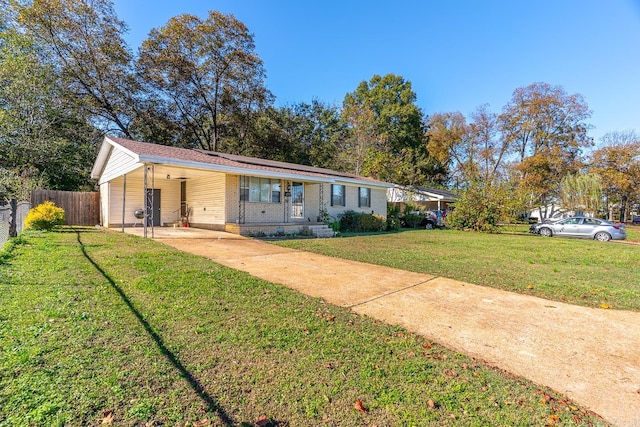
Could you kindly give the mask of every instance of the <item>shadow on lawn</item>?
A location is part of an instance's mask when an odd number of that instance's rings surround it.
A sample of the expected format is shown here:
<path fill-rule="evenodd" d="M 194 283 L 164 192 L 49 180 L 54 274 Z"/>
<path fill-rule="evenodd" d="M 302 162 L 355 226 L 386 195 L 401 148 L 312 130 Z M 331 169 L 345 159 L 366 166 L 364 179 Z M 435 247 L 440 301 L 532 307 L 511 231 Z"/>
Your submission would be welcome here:
<path fill-rule="evenodd" d="M 77 240 L 84 256 L 102 275 L 119 295 L 130 310 L 136 317 L 153 340 L 160 351 L 174 367 L 178 370 L 180 374 L 189 384 L 198 397 L 204 401 L 210 411 L 216 413 L 222 422 L 227 425 L 235 425 L 228 415 L 204 389 L 197 379 L 190 373 L 180 361 L 166 346 L 163 340 L 151 327 L 124 292 L 115 282 L 88 254 L 84 245 L 81 240 L 80 230 L 75 230 L 77 236 Z"/>

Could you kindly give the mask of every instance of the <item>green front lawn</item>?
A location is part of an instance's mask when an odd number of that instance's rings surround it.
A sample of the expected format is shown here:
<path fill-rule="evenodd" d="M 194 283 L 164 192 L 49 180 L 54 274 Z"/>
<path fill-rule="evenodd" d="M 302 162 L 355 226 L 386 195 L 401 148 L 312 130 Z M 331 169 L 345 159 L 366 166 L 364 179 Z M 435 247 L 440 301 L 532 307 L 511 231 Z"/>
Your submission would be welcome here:
<path fill-rule="evenodd" d="M 402 425 L 542 426 L 558 424 L 605 425 L 599 418 L 553 392 L 445 348 L 394 326 L 386 325 L 217 264 L 142 238 L 94 229 L 66 229 L 62 232 L 28 234 L 0 257 L 0 426 L 51 425 L 248 425 L 291 425 L 389 426 Z M 356 243 L 362 240 L 335 239 L 330 242 Z M 371 242 L 384 242 L 395 236 L 380 236 Z M 423 242 L 415 232 L 414 243 Z M 355 409 L 358 401 L 362 401 L 362 410 Z"/>
<path fill-rule="evenodd" d="M 616 242 L 600 242 L 580 239 L 550 238 L 526 234 L 489 234 L 448 230 L 410 230 L 396 233 L 328 239 L 320 239 L 279 242 L 280 245 L 338 257 L 436 275 L 468 282 L 585 306 L 640 310 L 640 245 Z M 638 241 L 638 227 L 627 227 L 631 242 Z"/>

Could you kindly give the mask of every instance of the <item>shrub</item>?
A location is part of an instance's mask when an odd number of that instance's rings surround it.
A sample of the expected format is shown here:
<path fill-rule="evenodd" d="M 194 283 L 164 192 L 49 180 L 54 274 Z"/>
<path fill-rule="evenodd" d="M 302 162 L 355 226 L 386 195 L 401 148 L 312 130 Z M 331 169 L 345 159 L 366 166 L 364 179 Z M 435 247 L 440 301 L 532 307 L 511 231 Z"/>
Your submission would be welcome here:
<path fill-rule="evenodd" d="M 492 193 L 481 188 L 471 187 L 464 192 L 462 196 L 455 204 L 455 208 L 447 218 L 447 225 L 455 229 L 469 229 L 488 232 L 495 230 L 500 220 L 500 199 Z"/>
<path fill-rule="evenodd" d="M 51 201 L 46 201 L 34 208 L 30 209 L 25 220 L 25 229 L 44 230 L 50 230 L 57 226 L 63 225 L 65 221 L 65 213 L 63 209 L 58 207 Z"/>
<path fill-rule="evenodd" d="M 359 218 L 360 214 L 352 210 L 348 210 L 339 215 L 339 228 L 341 232 L 351 231 L 354 232 L 360 231 L 359 228 Z"/>
<path fill-rule="evenodd" d="M 396 231 L 400 229 L 401 225 L 401 223 L 399 219 L 395 217 L 388 217 L 386 223 L 386 229 L 389 231 Z"/>
<path fill-rule="evenodd" d="M 403 213 L 401 218 L 401 222 L 404 227 L 409 228 L 417 228 L 422 221 L 423 217 L 419 212 L 419 208 L 410 204 L 406 204 L 404 207 Z"/>
<path fill-rule="evenodd" d="M 340 215 L 339 220 L 339 231 L 344 232 L 359 232 L 380 231 L 384 231 L 386 228 L 386 223 L 384 217 L 378 215 L 362 213 L 359 213 L 352 210 L 347 210 Z"/>
<path fill-rule="evenodd" d="M 373 214 L 360 214 L 359 219 L 359 231 L 369 232 L 372 231 L 384 231 L 386 227 L 386 223 L 383 217 Z"/>
<path fill-rule="evenodd" d="M 386 229 L 390 231 L 394 231 L 399 230 L 401 226 L 400 215 L 400 206 L 398 203 L 388 202 L 387 205 L 387 212 Z"/>

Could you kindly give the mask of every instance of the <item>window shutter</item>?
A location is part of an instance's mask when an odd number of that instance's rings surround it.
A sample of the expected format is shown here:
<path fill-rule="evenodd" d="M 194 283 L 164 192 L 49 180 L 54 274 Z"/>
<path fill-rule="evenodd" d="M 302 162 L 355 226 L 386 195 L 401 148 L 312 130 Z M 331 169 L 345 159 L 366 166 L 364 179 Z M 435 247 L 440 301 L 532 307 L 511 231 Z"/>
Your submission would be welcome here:
<path fill-rule="evenodd" d="M 334 206 L 334 184 L 331 184 L 331 189 L 330 206 Z"/>

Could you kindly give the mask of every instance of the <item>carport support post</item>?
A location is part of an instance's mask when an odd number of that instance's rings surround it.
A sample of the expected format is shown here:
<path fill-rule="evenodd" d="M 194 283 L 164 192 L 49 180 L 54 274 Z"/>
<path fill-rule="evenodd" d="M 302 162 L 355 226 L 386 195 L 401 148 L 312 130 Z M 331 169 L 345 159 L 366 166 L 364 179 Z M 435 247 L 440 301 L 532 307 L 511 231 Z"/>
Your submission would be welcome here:
<path fill-rule="evenodd" d="M 143 227 L 143 235 L 146 239 L 147 235 L 147 225 L 148 211 L 147 188 L 148 190 L 147 182 L 148 168 L 145 163 L 143 174 L 143 190 L 144 204 L 143 208 L 144 212 Z"/>
<path fill-rule="evenodd" d="M 152 187 L 151 196 L 151 230 L 152 240 L 155 236 L 154 235 L 154 225 L 155 221 L 154 214 L 154 196 L 155 190 L 154 192 L 155 186 L 155 166 L 151 164 L 152 180 L 152 184 L 151 189 Z"/>
<path fill-rule="evenodd" d="M 124 174 L 123 177 L 123 189 L 122 210 L 122 231 L 124 234 L 125 224 L 125 217 L 126 197 L 126 174 Z"/>

